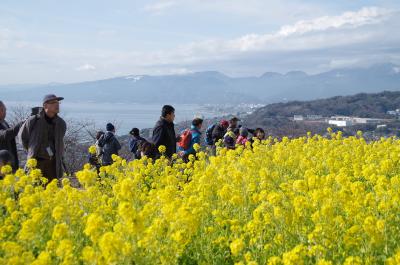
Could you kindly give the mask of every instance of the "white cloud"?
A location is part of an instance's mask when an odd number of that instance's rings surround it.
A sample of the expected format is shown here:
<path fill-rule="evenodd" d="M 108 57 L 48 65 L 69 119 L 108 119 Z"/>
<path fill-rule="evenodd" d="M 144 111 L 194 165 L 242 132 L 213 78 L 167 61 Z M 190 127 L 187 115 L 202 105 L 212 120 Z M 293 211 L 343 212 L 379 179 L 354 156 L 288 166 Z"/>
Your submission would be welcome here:
<path fill-rule="evenodd" d="M 360 63 L 360 60 L 357 58 L 350 58 L 346 59 L 332 59 L 329 64 L 329 68 L 339 68 L 355 66 L 359 63 Z"/>
<path fill-rule="evenodd" d="M 194 72 L 186 68 L 172 68 L 174 69 L 170 69 L 166 71 L 166 74 L 175 75 L 185 75 L 193 73 Z"/>
<path fill-rule="evenodd" d="M 374 7 L 365 7 L 358 11 L 354 12 L 346 12 L 339 16 L 326 16 L 317 18 L 310 20 L 300 21 L 292 25 L 288 25 L 282 26 L 278 32 L 271 34 L 260 35 L 258 34 L 250 34 L 231 41 L 228 45 L 233 49 L 244 51 L 248 51 L 253 49 L 268 48 L 269 44 L 281 39 L 288 38 L 293 36 L 302 35 L 309 33 L 316 33 L 334 29 L 352 29 L 366 25 L 381 23 L 391 15 L 390 11 L 385 9 Z"/>
<path fill-rule="evenodd" d="M 86 63 L 87 64 L 84 64 L 76 68 L 77 71 L 92 71 L 96 69 L 96 67 L 94 65 Z"/>
<path fill-rule="evenodd" d="M 188 14 L 193 12 L 196 14 L 212 14 L 223 17 L 228 16 L 232 16 L 246 18 L 254 20 L 255 24 L 262 23 L 270 24 L 279 23 L 285 20 L 303 16 L 309 17 L 310 14 L 318 14 L 323 12 L 321 5 L 317 4 L 300 2 L 296 0 L 275 1 L 255 0 L 172 0 L 159 0 L 154 3 L 148 5 L 144 7 L 145 10 L 151 12 L 159 14 L 163 13 L 172 7 L 179 7 L 174 9 Z"/>
<path fill-rule="evenodd" d="M 330 29 L 335 29 L 349 27 L 347 28 L 352 28 L 359 27 L 364 25 L 373 24 L 379 23 L 386 19 L 391 13 L 391 11 L 382 8 L 374 7 L 365 7 L 358 11 L 354 12 L 346 12 L 339 16 L 325 16 L 310 20 L 303 20 L 296 23 L 292 25 L 283 26 L 276 35 L 286 37 L 295 34 L 302 34 L 314 31 L 322 31 Z"/>
<path fill-rule="evenodd" d="M 176 1 L 160 1 L 152 4 L 150 4 L 145 6 L 144 9 L 145 10 L 152 13 L 159 14 L 168 9 L 178 4 L 177 3 Z"/>
<path fill-rule="evenodd" d="M 53 47 L 26 41 L 23 37 L 7 30 L 0 30 L 0 74 L 9 78 L 6 82 L 18 82 L 19 75 L 9 77 L 13 68 L 15 73 L 24 72 L 25 76 L 34 81 L 39 78 L 48 81 L 60 81 L 64 82 L 111 77 L 116 75 L 139 74 L 185 74 L 195 71 L 215 69 L 239 75 L 242 71 L 252 74 L 265 70 L 297 69 L 318 71 L 317 69 L 329 70 L 336 67 L 362 65 L 366 62 L 380 62 L 384 60 L 399 63 L 400 59 L 398 49 L 400 42 L 400 35 L 395 33 L 400 24 L 400 14 L 393 11 L 375 7 L 367 7 L 359 10 L 332 16 L 317 16 L 313 19 L 302 20 L 279 27 L 274 32 L 253 34 L 247 34 L 233 39 L 213 39 L 183 44 L 174 48 L 145 52 L 135 49 L 126 51 L 113 48 L 108 49 Z M 101 36 L 114 33 L 110 31 L 99 31 L 96 36 Z M 176 1 L 170 1 L 172 7 Z M 47 80 L 51 75 L 54 80 Z"/>

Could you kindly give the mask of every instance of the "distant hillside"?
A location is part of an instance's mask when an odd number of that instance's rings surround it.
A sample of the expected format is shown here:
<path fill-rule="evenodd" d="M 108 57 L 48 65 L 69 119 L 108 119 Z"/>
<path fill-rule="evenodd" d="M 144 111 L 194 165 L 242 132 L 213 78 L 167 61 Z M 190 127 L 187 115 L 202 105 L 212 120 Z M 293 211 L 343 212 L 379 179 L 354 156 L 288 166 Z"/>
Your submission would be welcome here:
<path fill-rule="evenodd" d="M 314 75 L 309 75 L 300 71 L 294 71 L 284 74 L 268 72 L 259 77 L 249 77 L 233 78 L 217 72 L 201 72 L 183 75 L 155 76 L 140 76 L 134 75 L 103 80 L 70 84 L 60 84 L 17 86 L 13 88 L 8 86 L 1 86 L 2 100 L 40 100 L 44 94 L 55 93 L 64 96 L 66 100 L 75 101 L 149 103 L 177 103 L 200 104 L 237 103 L 268 103 L 281 102 L 287 100 L 309 100 L 341 95 L 349 95 L 363 92 L 368 93 L 374 93 L 386 90 L 393 91 L 400 91 L 400 67 L 393 64 L 380 64 L 368 68 L 340 69 Z"/>
<path fill-rule="evenodd" d="M 299 122 L 292 122 L 293 115 L 320 115 L 327 117 L 336 115 L 355 116 L 369 118 L 393 118 L 393 116 L 385 114 L 388 110 L 400 109 L 400 92 L 392 92 L 386 91 L 381 93 L 373 94 L 362 93 L 351 96 L 341 96 L 324 99 L 309 101 L 294 101 L 286 103 L 281 103 L 271 104 L 258 109 L 254 112 L 246 117 L 244 121 L 244 125 L 250 127 L 261 127 L 266 128 L 272 135 L 289 135 L 294 136 L 301 135 L 309 131 L 317 133 L 324 133 L 326 129 L 330 125 L 312 124 L 307 124 Z"/>

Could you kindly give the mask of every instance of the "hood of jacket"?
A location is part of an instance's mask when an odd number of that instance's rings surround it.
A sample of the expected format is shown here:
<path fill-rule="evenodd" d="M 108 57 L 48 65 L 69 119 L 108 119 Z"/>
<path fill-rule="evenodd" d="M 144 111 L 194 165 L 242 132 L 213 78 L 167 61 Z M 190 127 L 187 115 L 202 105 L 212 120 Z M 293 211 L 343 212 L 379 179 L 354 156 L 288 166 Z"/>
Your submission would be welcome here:
<path fill-rule="evenodd" d="M 191 130 L 196 132 L 201 135 L 201 133 L 199 129 L 195 126 L 193 125 L 191 125 Z"/>
<path fill-rule="evenodd" d="M 105 142 L 103 143 L 107 143 L 111 141 L 114 136 L 114 133 L 109 131 L 108 131 L 101 137 L 104 139 L 101 139 Z"/>
<path fill-rule="evenodd" d="M 170 122 L 165 119 L 166 118 L 160 117 L 161 118 L 157 121 L 156 126 L 172 126 L 175 124 L 172 122 Z"/>

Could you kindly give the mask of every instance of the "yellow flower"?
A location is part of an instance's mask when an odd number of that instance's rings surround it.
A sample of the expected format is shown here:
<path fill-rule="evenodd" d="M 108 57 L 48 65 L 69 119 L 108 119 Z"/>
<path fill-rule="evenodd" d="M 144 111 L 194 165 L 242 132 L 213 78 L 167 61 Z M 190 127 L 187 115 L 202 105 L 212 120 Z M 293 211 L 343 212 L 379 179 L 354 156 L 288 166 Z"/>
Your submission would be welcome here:
<path fill-rule="evenodd" d="M 84 262 L 91 263 L 95 263 L 96 261 L 96 254 L 93 248 L 89 246 L 86 246 L 82 251 L 82 259 Z"/>
<path fill-rule="evenodd" d="M 195 143 L 193 146 L 194 150 L 197 152 L 199 152 L 201 147 L 198 143 Z"/>
<path fill-rule="evenodd" d="M 106 232 L 101 238 L 99 242 L 99 246 L 102 252 L 103 257 L 106 259 L 107 263 L 114 263 L 118 261 L 121 256 L 123 247 L 124 247 L 123 242 L 120 237 L 111 232 Z"/>
<path fill-rule="evenodd" d="M 65 208 L 61 206 L 57 206 L 53 209 L 52 213 L 52 217 L 57 221 L 61 221 L 63 218 L 65 214 Z"/>
<path fill-rule="evenodd" d="M 12 171 L 12 167 L 9 165 L 5 165 L 1 167 L 1 173 L 4 175 L 10 174 Z"/>
<path fill-rule="evenodd" d="M 66 223 L 62 223 L 60 224 L 56 224 L 54 227 L 52 237 L 54 239 L 61 239 L 65 237 L 67 235 L 68 231 L 68 227 Z"/>
<path fill-rule="evenodd" d="M 160 145 L 158 148 L 159 153 L 164 154 L 166 151 L 166 147 L 164 145 Z"/>
<path fill-rule="evenodd" d="M 28 159 L 26 165 L 27 168 L 32 169 L 36 168 L 37 166 L 37 161 L 35 159 L 31 158 L 32 159 Z"/>
<path fill-rule="evenodd" d="M 317 265 L 331 265 L 334 264 L 330 261 L 328 261 L 324 259 L 320 259 L 319 261 L 318 259 Z"/>
<path fill-rule="evenodd" d="M 345 262 L 342 264 L 347 265 L 359 265 L 363 264 L 362 259 L 359 257 L 349 256 L 351 257 L 346 258 Z"/>
<path fill-rule="evenodd" d="M 70 240 L 66 239 L 63 240 L 62 239 L 56 251 L 56 255 L 61 258 L 68 256 L 73 253 L 73 244 Z"/>
<path fill-rule="evenodd" d="M 230 249 L 233 256 L 235 256 L 239 255 L 242 250 L 243 250 L 245 246 L 243 240 L 239 238 L 240 239 L 235 239 L 230 245 Z"/>
<path fill-rule="evenodd" d="M 238 147 L 235 151 L 218 147 L 216 156 L 200 151 L 186 163 L 180 159 L 173 161 L 164 158 L 153 161 L 147 159 L 128 161 L 115 155 L 115 164 L 100 168 L 100 174 L 88 165 L 75 174 L 81 184 L 65 179 L 61 189 L 55 181 L 44 187 L 40 170 L 32 168 L 27 172 L 19 169 L 16 173 L 8 172 L 0 184 L 0 264 L 180 264 L 200 256 L 199 264 L 220 264 L 224 263 L 253 264 L 259 262 L 271 264 L 400 264 L 400 236 L 398 232 L 400 197 L 400 140 L 391 137 L 368 141 L 358 136 L 345 137 L 340 132 L 331 134 L 328 138 L 309 134 L 293 140 L 288 137 L 256 141 L 251 148 Z M 230 258 L 223 253 L 230 250 Z"/>
<path fill-rule="evenodd" d="M 96 155 L 97 149 L 95 148 L 97 147 L 93 145 L 88 148 L 88 152 L 93 155 Z"/>
<path fill-rule="evenodd" d="M 273 256 L 275 257 L 270 257 L 268 260 L 268 261 L 267 265 L 278 265 L 282 264 L 282 261 L 280 257 L 279 257 Z"/>
<path fill-rule="evenodd" d="M 52 261 L 50 253 L 46 252 L 41 252 L 37 258 L 32 264 L 33 265 L 48 265 L 52 264 Z"/>

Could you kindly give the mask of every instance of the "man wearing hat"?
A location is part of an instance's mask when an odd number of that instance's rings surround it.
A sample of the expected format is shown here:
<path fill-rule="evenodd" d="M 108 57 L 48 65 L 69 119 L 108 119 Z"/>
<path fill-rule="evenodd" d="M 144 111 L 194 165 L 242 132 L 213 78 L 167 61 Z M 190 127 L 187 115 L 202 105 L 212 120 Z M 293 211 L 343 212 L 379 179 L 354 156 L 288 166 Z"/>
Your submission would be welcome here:
<path fill-rule="evenodd" d="M 36 115 L 32 116 L 25 121 L 19 133 L 20 140 L 23 146 L 28 152 L 28 159 L 33 158 L 37 160 L 37 168 L 41 170 L 44 177 L 51 181 L 54 179 L 62 179 L 64 172 L 63 162 L 64 148 L 64 138 L 66 131 L 66 123 L 58 114 L 60 110 L 60 101 L 64 99 L 53 94 L 48 94 L 43 99 L 43 109 Z"/>
<path fill-rule="evenodd" d="M 238 128 L 238 123 L 240 120 L 239 118 L 235 117 L 231 118 L 229 121 L 229 125 L 228 130 L 232 130 L 232 131 L 237 128 Z"/>

